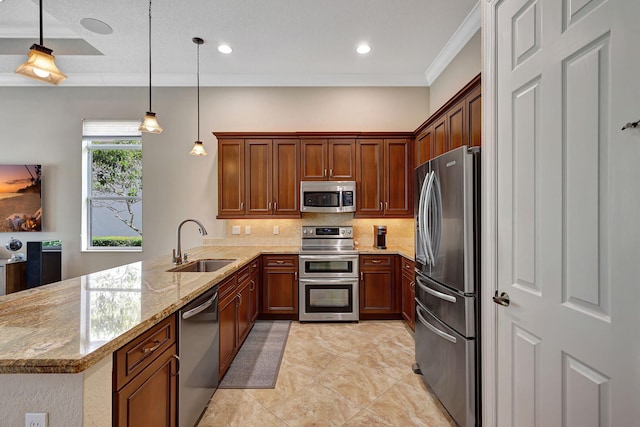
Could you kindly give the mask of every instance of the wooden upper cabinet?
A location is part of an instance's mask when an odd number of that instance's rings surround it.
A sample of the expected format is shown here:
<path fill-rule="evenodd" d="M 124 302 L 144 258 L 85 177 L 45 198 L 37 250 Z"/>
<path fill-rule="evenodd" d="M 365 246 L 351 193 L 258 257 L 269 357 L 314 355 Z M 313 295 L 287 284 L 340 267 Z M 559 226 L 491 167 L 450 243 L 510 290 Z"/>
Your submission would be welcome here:
<path fill-rule="evenodd" d="M 271 214 L 272 204 L 272 161 L 272 140 L 262 139 L 247 139 L 245 142 L 245 150 L 246 202 L 246 215 L 267 215 Z"/>
<path fill-rule="evenodd" d="M 383 188 L 384 172 L 383 157 L 384 153 L 383 146 L 384 144 L 382 139 L 366 139 L 364 140 L 359 140 L 356 145 L 356 179 L 357 183 L 356 196 L 356 201 L 357 215 L 362 216 L 372 215 L 380 217 L 383 212 Z"/>
<path fill-rule="evenodd" d="M 447 120 L 446 115 L 440 118 L 433 124 L 434 133 L 433 146 L 434 144 L 433 157 L 438 156 L 448 151 L 449 151 L 449 147 L 447 133 Z"/>
<path fill-rule="evenodd" d="M 299 201 L 299 167 L 300 163 L 299 144 L 297 139 L 274 139 L 273 144 L 273 190 L 272 213 L 275 215 L 289 215 L 300 216 L 299 210 L 300 206 Z"/>
<path fill-rule="evenodd" d="M 240 216 L 244 215 L 245 186 L 245 181 L 244 139 L 230 139 L 228 140 L 219 140 L 218 145 L 218 208 L 219 216 Z"/>
<path fill-rule="evenodd" d="M 479 75 L 473 79 L 432 115 L 415 131 L 416 136 L 415 152 L 416 166 L 421 164 L 430 159 L 446 152 L 464 145 L 481 146 L 481 128 L 482 122 L 481 99 L 481 76 Z"/>
<path fill-rule="evenodd" d="M 301 180 L 306 181 L 347 180 L 355 180 L 355 139 L 302 139 L 301 144 L 301 167 L 302 173 Z"/>
<path fill-rule="evenodd" d="M 308 181 L 323 181 L 327 179 L 326 173 L 328 168 L 327 149 L 327 143 L 329 142 L 325 139 L 306 139 L 301 141 L 301 180 Z"/>
<path fill-rule="evenodd" d="M 408 217 L 413 216 L 412 193 L 413 168 L 411 139 L 407 138 L 397 139 L 363 139 L 358 141 L 356 153 L 356 180 L 359 185 L 356 194 L 357 200 L 356 205 L 357 209 L 356 216 L 363 217 Z"/>
<path fill-rule="evenodd" d="M 384 216 L 413 216 L 413 194 L 412 189 L 413 177 L 412 147 L 409 139 L 385 139 L 384 144 L 385 174 L 384 182 L 385 187 Z"/>
<path fill-rule="evenodd" d="M 467 96 L 465 100 L 468 119 L 468 146 L 481 146 L 482 134 L 482 122 L 481 93 L 481 86 L 477 85 Z"/>
<path fill-rule="evenodd" d="M 455 105 L 448 111 L 446 116 L 448 132 L 448 151 L 465 145 L 467 142 L 466 101 L 464 99 Z"/>
<path fill-rule="evenodd" d="M 350 181 L 355 180 L 355 139 L 330 139 L 327 146 L 328 150 L 329 170 L 328 176 L 330 180 Z"/>
<path fill-rule="evenodd" d="M 415 165 L 416 167 L 429 160 L 433 157 L 433 127 L 428 127 L 425 131 L 420 134 L 416 139 L 415 155 L 416 161 Z"/>

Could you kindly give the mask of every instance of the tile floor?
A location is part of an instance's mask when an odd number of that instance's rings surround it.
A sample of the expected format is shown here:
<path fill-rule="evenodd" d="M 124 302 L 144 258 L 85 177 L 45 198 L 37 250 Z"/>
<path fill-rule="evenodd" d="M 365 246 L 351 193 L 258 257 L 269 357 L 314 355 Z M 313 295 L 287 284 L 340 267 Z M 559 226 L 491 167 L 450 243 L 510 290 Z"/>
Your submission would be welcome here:
<path fill-rule="evenodd" d="M 230 426 L 290 427 L 299 426 L 412 426 L 445 427 L 455 426 L 440 404 L 425 386 L 420 377 L 412 372 L 411 367 L 414 360 L 414 342 L 410 330 L 400 321 L 365 321 L 358 323 L 292 323 L 277 383 L 275 389 L 218 389 L 197 427 Z"/>

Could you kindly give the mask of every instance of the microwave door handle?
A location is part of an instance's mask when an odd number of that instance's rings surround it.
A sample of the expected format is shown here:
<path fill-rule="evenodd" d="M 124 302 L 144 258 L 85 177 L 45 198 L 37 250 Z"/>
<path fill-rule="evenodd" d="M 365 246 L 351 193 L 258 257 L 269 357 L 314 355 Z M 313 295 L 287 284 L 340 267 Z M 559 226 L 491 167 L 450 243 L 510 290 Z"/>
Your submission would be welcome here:
<path fill-rule="evenodd" d="M 442 338 L 456 344 L 457 338 L 439 329 L 432 325 L 423 317 L 421 312 L 422 310 L 421 306 L 416 306 L 416 313 L 418 318 L 420 322 L 434 333 Z"/>

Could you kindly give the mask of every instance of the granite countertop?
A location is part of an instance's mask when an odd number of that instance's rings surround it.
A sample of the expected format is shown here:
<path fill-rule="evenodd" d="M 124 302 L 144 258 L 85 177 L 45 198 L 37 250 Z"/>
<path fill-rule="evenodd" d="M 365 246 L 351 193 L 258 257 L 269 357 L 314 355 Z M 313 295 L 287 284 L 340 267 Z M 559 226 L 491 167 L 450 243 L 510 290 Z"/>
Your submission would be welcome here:
<path fill-rule="evenodd" d="M 276 253 L 299 253 L 299 246 L 202 246 L 187 251 L 192 259 L 204 258 L 237 259 L 234 263 L 214 272 L 197 273 L 191 272 L 166 272 L 173 267 L 169 256 L 133 263 L 83 276 L 0 297 L 0 373 L 77 373 L 85 370 L 168 316 L 261 254 Z M 399 254 L 413 260 L 413 248 L 393 247 L 383 250 L 371 247 L 356 248 L 363 254 L 385 253 Z"/>

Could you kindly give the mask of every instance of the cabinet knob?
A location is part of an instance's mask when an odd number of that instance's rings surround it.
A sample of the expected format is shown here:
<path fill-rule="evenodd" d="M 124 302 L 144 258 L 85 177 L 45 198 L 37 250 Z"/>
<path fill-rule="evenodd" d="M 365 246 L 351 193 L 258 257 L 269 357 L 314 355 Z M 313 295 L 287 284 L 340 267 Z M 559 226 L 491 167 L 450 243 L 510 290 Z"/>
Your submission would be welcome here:
<path fill-rule="evenodd" d="M 375 259 L 371 261 L 373 264 L 380 264 L 381 262 L 381 260 L 379 260 Z"/>

